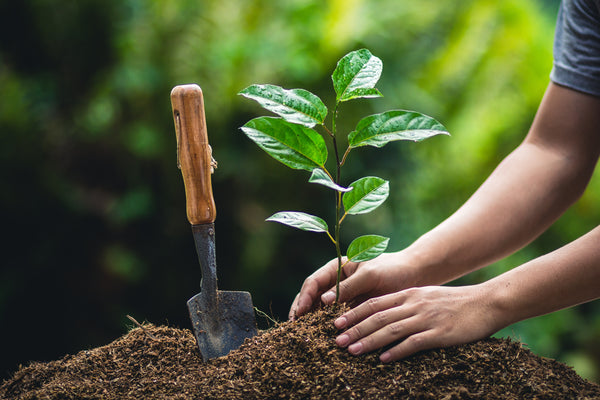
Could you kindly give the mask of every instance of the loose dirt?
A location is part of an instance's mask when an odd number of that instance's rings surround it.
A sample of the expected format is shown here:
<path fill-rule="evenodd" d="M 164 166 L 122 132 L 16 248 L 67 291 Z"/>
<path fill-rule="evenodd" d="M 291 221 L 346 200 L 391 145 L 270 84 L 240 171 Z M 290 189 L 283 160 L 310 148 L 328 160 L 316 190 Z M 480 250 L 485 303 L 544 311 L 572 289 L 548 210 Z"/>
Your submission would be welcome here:
<path fill-rule="evenodd" d="M 321 399 L 600 399 L 600 385 L 584 380 L 565 364 L 537 356 L 517 342 L 492 338 L 465 345 L 423 352 L 404 360 L 389 364 L 380 364 L 377 353 L 356 357 L 337 347 L 332 339 L 337 335 L 331 320 L 339 313 L 331 309 L 321 309 L 294 322 L 284 322 L 252 339 L 246 341 L 241 348 L 221 358 L 202 363 L 193 335 L 189 330 L 147 324 L 133 330 L 108 345 L 66 356 L 60 360 L 43 363 L 33 363 L 20 369 L 0 386 L 0 399 Z"/>

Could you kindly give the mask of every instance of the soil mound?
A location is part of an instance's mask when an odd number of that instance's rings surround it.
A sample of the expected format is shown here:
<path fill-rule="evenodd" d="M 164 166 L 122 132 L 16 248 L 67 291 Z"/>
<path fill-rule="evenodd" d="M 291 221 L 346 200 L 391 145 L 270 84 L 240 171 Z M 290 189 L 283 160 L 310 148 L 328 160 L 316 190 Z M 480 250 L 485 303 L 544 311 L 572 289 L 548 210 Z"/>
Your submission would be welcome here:
<path fill-rule="evenodd" d="M 517 342 L 500 339 L 488 339 L 466 345 L 423 352 L 407 359 L 389 364 L 380 364 L 377 354 L 355 357 L 338 348 L 333 341 L 336 334 L 332 321 L 337 311 L 323 308 L 294 322 L 285 322 L 245 342 L 241 348 L 224 357 L 202 363 L 191 331 L 147 324 L 133 330 L 108 345 L 66 356 L 60 360 L 43 363 L 33 363 L 20 369 L 0 386 L 0 399 L 318 399 L 388 399 L 392 398 L 433 399 L 600 399 L 600 385 L 586 381 L 563 363 L 537 356 Z"/>

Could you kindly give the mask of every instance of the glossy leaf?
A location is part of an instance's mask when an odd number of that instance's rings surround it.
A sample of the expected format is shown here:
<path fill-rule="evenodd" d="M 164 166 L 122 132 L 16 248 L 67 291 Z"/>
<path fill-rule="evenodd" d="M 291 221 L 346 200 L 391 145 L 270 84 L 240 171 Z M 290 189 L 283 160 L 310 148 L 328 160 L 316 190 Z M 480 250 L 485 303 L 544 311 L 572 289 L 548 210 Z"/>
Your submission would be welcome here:
<path fill-rule="evenodd" d="M 314 169 L 310 178 L 309 177 L 309 182 L 319 184 L 333 189 L 340 192 L 347 192 L 353 189 L 351 188 L 346 188 L 336 184 L 325 171 L 319 168 Z"/>
<path fill-rule="evenodd" d="M 271 221 L 276 222 L 306 231 L 319 232 L 328 232 L 328 225 L 323 219 L 306 213 L 291 211 L 287 211 L 285 212 L 279 212 L 266 219 L 266 221 Z"/>
<path fill-rule="evenodd" d="M 342 198 L 345 212 L 352 215 L 362 214 L 370 212 L 374 210 L 386 200 L 389 194 L 389 182 L 383 179 L 376 177 L 367 177 L 357 180 L 349 186 L 354 189 L 353 190 L 344 194 Z"/>
<path fill-rule="evenodd" d="M 363 146 L 381 147 L 391 141 L 402 140 L 420 141 L 433 136 L 442 134 L 449 135 L 445 127 L 436 120 L 426 115 L 414 111 L 396 110 L 380 113 L 363 118 L 357 125 L 356 130 L 350 133 L 348 137 L 349 145 L 352 148 Z"/>
<path fill-rule="evenodd" d="M 336 102 L 341 102 L 350 100 L 355 98 L 382 97 L 381 93 L 375 87 L 382 73 L 383 63 L 378 57 L 372 55 L 370 51 L 366 49 L 361 49 L 349 53 L 338 62 L 337 66 L 332 75 L 333 84 L 336 94 Z"/>
<path fill-rule="evenodd" d="M 316 168 L 323 168 L 324 164 L 327 159 L 327 148 L 323 137 L 313 130 L 301 125 L 288 122 L 280 118 L 266 117 L 260 117 L 252 120 L 241 127 L 242 131 L 260 147 L 270 155 L 277 160 L 291 168 L 311 171 Z"/>
<path fill-rule="evenodd" d="M 264 85 L 252 85 L 238 93 L 245 97 L 256 101 L 266 109 L 279 115 L 289 122 L 300 124 L 310 128 L 318 124 L 323 124 L 327 114 L 327 108 L 320 98 L 310 92 L 303 89 L 292 89 L 288 90 L 278 86 L 266 84 Z"/>
<path fill-rule="evenodd" d="M 377 235 L 366 235 L 357 238 L 350 243 L 347 252 L 347 257 L 349 261 L 356 262 L 361 262 L 370 260 L 382 254 L 387 248 L 389 242 L 389 238 Z"/>

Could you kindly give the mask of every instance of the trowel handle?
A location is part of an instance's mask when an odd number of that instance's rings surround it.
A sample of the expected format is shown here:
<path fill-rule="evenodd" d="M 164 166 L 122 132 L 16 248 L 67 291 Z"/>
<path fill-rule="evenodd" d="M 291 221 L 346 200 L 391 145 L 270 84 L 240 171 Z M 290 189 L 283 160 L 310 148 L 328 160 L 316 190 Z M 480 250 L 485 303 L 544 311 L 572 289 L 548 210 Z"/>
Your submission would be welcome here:
<path fill-rule="evenodd" d="M 188 220 L 193 225 L 211 223 L 216 219 L 216 209 L 212 191 L 211 176 L 211 158 L 212 152 L 208 142 L 202 90 L 197 84 L 175 86 L 171 92 L 171 101 L 177 139 L 177 149 L 178 165 L 183 175 L 186 197 L 186 207 Z"/>

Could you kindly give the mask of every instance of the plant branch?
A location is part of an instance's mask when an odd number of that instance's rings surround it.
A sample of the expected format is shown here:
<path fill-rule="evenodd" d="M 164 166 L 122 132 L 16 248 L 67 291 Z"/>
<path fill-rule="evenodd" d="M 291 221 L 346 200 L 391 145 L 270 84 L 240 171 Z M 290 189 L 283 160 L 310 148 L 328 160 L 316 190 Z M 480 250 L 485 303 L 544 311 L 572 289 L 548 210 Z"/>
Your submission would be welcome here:
<path fill-rule="evenodd" d="M 328 232 L 326 232 L 331 241 L 334 243 L 335 246 L 336 242 L 336 241 L 332 235 L 327 231 Z"/>
<path fill-rule="evenodd" d="M 154 340 L 158 340 L 158 338 L 148 331 L 143 325 L 139 323 L 136 319 L 129 315 L 126 315 L 127 318 L 131 321 L 139 328 L 149 337 Z"/>
<path fill-rule="evenodd" d="M 347 157 L 350 152 L 350 150 L 353 148 L 349 147 L 348 147 L 343 156 L 342 159 L 340 166 L 343 166 L 345 163 Z"/>
<path fill-rule="evenodd" d="M 332 181 L 334 181 L 334 179 L 327 169 L 324 167 L 320 168 L 323 170 Z"/>
<path fill-rule="evenodd" d="M 341 225 L 341 224 L 345 218 L 348 214 L 346 213 L 345 212 L 339 220 L 339 224 Z"/>
<path fill-rule="evenodd" d="M 326 132 L 330 137 L 334 137 L 335 136 L 333 132 L 328 129 L 326 125 L 322 124 L 321 126 L 323 127 Z"/>

